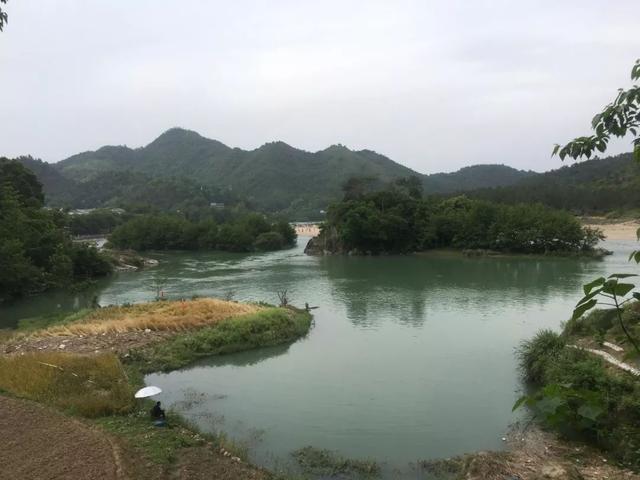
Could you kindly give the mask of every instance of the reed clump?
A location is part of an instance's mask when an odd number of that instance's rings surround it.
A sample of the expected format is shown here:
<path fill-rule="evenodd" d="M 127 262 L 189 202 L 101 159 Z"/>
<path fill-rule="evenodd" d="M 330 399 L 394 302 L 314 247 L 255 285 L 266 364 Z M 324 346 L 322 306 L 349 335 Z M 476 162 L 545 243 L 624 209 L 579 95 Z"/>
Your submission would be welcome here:
<path fill-rule="evenodd" d="M 87 417 L 96 417 L 129 412 L 133 405 L 133 390 L 119 360 L 114 354 L 108 353 L 87 356 L 60 352 L 44 353 L 40 352 L 21 355 L 0 357 L 0 389 L 15 395 L 59 408 L 68 412 Z"/>
<path fill-rule="evenodd" d="M 239 303 L 209 298 L 184 301 L 166 301 L 124 306 L 112 306 L 94 310 L 77 321 L 62 325 L 56 325 L 33 334 L 37 336 L 87 336 L 114 333 L 149 330 L 154 331 L 171 331 L 175 332 L 195 329 L 214 324 L 224 319 L 254 313 L 263 308 L 256 305 Z"/>

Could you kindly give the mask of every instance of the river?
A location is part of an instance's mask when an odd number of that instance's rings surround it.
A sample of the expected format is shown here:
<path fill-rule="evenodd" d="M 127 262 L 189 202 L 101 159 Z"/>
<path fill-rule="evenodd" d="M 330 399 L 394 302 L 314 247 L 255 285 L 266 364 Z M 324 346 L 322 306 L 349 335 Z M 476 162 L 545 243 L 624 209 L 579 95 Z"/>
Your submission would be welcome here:
<path fill-rule="evenodd" d="M 267 254 L 184 253 L 156 253 L 161 266 L 141 272 L 121 273 L 83 294 L 51 293 L 0 308 L 0 326 L 11 326 L 20 318 L 54 310 L 73 310 L 87 304 L 96 295 L 102 305 L 153 300 L 155 281 L 162 280 L 166 297 L 228 296 L 238 300 L 277 302 L 276 291 L 287 290 L 292 304 L 319 306 L 314 312 L 314 326 L 307 337 L 291 345 L 219 357 L 170 374 L 151 374 L 146 381 L 165 390 L 159 398 L 207 430 L 223 430 L 236 440 L 249 445 L 251 458 L 261 465 L 281 467 L 289 461 L 291 451 L 306 445 L 334 450 L 348 457 L 374 458 L 384 463 L 386 471 L 406 470 L 411 462 L 483 449 L 499 449 L 509 424 L 515 420 L 510 410 L 521 389 L 513 353 L 518 343 L 542 328 L 559 329 L 581 295 L 581 285 L 598 276 L 616 272 L 634 272 L 638 269 L 627 262 L 628 253 L 638 244 L 618 241 L 603 244 L 616 253 L 602 261 L 555 258 L 512 257 L 472 258 L 444 254 L 363 258 L 304 256 L 304 237 L 295 249 Z"/>

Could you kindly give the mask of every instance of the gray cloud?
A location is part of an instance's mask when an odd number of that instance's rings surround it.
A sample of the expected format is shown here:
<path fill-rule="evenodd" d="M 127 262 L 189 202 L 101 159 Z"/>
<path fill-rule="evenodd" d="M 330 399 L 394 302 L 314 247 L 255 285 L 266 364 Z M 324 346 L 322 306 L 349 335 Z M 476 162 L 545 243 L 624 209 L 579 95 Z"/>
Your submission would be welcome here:
<path fill-rule="evenodd" d="M 170 126 L 184 126 L 233 146 L 251 149 L 276 138 L 306 150 L 317 150 L 334 143 L 373 149 L 422 172 L 449 171 L 471 163 L 498 162 L 538 171 L 559 166 L 559 160 L 548 158 L 552 144 L 587 132 L 591 116 L 614 96 L 616 88 L 629 85 L 629 69 L 640 52 L 636 21 L 640 6 L 636 0 L 526 1 L 288 1 L 248 0 L 237 2 L 206 1 L 124 0 L 9 0 L 9 24 L 0 37 L 0 155 L 31 154 L 51 162 L 105 144 L 144 145 Z M 612 153 L 629 150 L 628 141 L 614 143 Z"/>

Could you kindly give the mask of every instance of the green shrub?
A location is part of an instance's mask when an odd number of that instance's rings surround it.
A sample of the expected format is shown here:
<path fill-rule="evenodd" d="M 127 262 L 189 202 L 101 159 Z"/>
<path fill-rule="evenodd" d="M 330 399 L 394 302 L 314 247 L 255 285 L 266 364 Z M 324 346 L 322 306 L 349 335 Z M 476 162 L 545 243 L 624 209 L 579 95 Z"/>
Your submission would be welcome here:
<path fill-rule="evenodd" d="M 550 330 L 542 330 L 535 335 L 532 339 L 523 341 L 517 351 L 517 356 L 519 360 L 519 365 L 526 381 L 533 382 L 541 382 L 544 377 L 546 369 L 564 349 L 566 342 L 562 336 Z"/>
<path fill-rule="evenodd" d="M 285 242 L 283 237 L 280 233 L 276 232 L 266 232 L 259 235 L 256 239 L 253 244 L 255 249 L 261 251 L 269 251 L 278 250 L 284 247 Z"/>
<path fill-rule="evenodd" d="M 619 461 L 638 469 L 640 464 L 640 381 L 631 374 L 615 370 L 601 358 L 581 349 L 564 347 L 565 337 L 549 331 L 542 331 L 531 340 L 523 343 L 518 353 L 524 377 L 540 387 L 533 395 L 521 398 L 514 408 L 522 404 L 528 405 L 537 417 L 564 435 L 583 438 L 607 450 Z M 601 316 L 591 315 L 594 325 L 601 321 Z"/>

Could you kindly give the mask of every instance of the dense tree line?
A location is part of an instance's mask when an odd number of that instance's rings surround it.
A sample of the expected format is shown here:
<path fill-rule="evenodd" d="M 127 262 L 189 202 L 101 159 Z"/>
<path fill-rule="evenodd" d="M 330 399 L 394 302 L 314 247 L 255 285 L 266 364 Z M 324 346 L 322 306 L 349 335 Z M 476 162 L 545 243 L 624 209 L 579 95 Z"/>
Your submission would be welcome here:
<path fill-rule="evenodd" d="M 69 226 L 70 230 L 73 235 L 105 235 L 110 233 L 119 225 L 125 222 L 131 216 L 124 213 L 120 213 L 107 209 L 97 209 L 85 214 L 70 215 Z"/>
<path fill-rule="evenodd" d="M 446 199 L 431 197 L 423 199 L 413 183 L 398 184 L 392 188 L 349 198 L 330 207 L 323 236 L 337 235 L 337 249 L 346 252 L 355 250 L 361 253 L 401 253 L 439 248 L 486 249 L 508 252 L 527 253 L 569 252 L 591 251 L 600 239 L 599 232 L 583 228 L 578 220 L 569 213 L 548 208 L 539 204 L 506 205 L 462 196 Z"/>
<path fill-rule="evenodd" d="M 568 210 L 579 215 L 602 214 L 640 209 L 640 166 L 634 161 L 631 152 L 604 159 L 594 159 L 528 178 L 513 186 L 509 186 L 481 189 L 466 193 L 469 197 L 510 204 L 525 203 L 540 203 L 555 208 Z"/>
<path fill-rule="evenodd" d="M 82 281 L 111 273 L 112 266 L 95 248 L 72 243 L 67 228 L 67 216 L 60 212 L 43 208 L 44 197 L 41 186 L 34 174 L 17 162 L 0 158 L 0 300 L 37 292 L 75 282 Z"/>
<path fill-rule="evenodd" d="M 214 215 L 188 217 L 184 215 L 170 214 L 155 214 L 138 216 L 117 227 L 108 239 L 114 247 L 138 250 L 218 250 L 240 252 L 277 250 L 294 246 L 296 239 L 296 232 L 286 221 L 271 221 L 263 215 L 255 213 L 218 212 L 218 221 Z"/>

